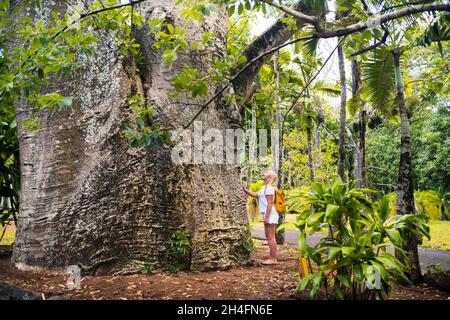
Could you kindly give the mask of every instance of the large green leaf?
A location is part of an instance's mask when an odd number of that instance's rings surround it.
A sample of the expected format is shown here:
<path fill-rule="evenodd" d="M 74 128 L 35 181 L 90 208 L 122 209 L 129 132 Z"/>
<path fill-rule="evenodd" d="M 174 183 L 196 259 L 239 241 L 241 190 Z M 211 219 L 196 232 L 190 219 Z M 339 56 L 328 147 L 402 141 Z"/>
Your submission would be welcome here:
<path fill-rule="evenodd" d="M 373 52 L 368 61 L 362 64 L 362 89 L 368 97 L 372 105 L 377 109 L 386 114 L 391 114 L 391 107 L 396 95 L 393 58 L 392 54 L 387 50 L 383 48 L 376 48 Z"/>

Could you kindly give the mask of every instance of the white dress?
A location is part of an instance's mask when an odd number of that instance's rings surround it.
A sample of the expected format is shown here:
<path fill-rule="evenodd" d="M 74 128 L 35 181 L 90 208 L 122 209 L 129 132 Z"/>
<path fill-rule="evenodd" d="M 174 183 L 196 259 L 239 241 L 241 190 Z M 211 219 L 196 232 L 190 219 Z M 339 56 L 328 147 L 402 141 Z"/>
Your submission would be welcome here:
<path fill-rule="evenodd" d="M 265 186 L 257 193 L 258 195 L 258 202 L 259 210 L 261 213 L 264 221 L 268 203 L 267 200 L 267 195 L 273 195 L 273 203 L 269 217 L 268 222 L 270 224 L 278 224 L 279 219 L 279 215 L 276 210 L 275 207 L 275 188 L 271 186 Z"/>

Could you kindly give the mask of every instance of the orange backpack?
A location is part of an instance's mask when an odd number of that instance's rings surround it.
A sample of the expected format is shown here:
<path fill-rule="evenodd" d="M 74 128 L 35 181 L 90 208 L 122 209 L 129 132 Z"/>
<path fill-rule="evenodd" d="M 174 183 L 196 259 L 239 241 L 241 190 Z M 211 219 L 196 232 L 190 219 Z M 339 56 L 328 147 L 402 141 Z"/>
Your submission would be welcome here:
<path fill-rule="evenodd" d="M 285 197 L 284 191 L 281 189 L 277 189 L 279 188 L 275 189 L 275 205 L 276 211 L 280 214 L 282 214 L 286 212 Z"/>

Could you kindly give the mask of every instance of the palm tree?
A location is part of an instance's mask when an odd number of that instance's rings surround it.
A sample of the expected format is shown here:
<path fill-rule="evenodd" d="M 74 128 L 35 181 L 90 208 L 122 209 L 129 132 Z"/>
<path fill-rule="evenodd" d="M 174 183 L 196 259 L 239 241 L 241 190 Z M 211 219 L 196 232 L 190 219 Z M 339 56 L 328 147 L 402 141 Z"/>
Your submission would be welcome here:
<path fill-rule="evenodd" d="M 406 28 L 402 31 L 397 28 L 389 38 L 389 43 L 380 46 L 371 52 L 368 61 L 364 64 L 362 82 L 372 105 L 381 112 L 388 113 L 392 112 L 391 106 L 397 111 L 400 119 L 401 138 L 399 166 L 397 188 L 396 213 L 400 215 L 415 213 L 413 182 L 413 171 L 411 157 L 411 141 L 410 118 L 405 98 L 405 86 L 402 74 L 402 58 L 404 53 L 415 46 L 423 43 L 423 37 L 413 39 L 410 35 L 420 27 L 416 19 L 406 19 Z M 411 280 L 417 284 L 422 278 L 418 254 L 418 239 L 412 232 L 405 232 L 403 236 L 404 240 L 403 249 L 407 252 L 409 263 L 409 272 Z M 442 20 L 441 16 L 436 22 L 425 31 L 424 36 L 432 31 L 436 32 L 426 38 L 434 41 L 444 38 L 448 38 L 450 31 L 443 26 L 439 27 L 438 23 Z M 445 30 L 445 35 L 441 35 L 439 30 Z M 448 17 L 448 13 L 443 15 Z"/>

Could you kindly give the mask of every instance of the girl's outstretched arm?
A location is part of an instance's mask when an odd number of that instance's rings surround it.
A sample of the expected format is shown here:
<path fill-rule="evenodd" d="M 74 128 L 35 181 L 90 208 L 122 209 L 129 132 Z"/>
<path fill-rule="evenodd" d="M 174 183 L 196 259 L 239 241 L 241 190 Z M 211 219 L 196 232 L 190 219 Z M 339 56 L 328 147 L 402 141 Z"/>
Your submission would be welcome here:
<path fill-rule="evenodd" d="M 257 197 L 258 196 L 256 192 L 253 192 L 251 191 L 243 185 L 243 189 L 246 194 L 253 197 Z"/>

